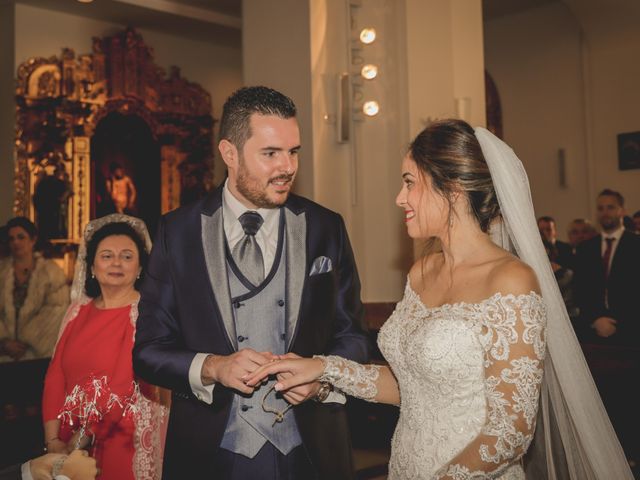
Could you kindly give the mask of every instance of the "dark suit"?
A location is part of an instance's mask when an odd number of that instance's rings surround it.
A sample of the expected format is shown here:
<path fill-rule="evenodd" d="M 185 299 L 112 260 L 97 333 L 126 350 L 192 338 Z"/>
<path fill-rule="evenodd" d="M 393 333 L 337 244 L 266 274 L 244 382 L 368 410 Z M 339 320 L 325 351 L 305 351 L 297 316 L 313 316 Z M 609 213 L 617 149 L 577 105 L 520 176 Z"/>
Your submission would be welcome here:
<path fill-rule="evenodd" d="M 161 219 L 143 286 L 134 352 L 134 367 L 137 374 L 147 381 L 173 390 L 173 394 L 164 463 L 164 479 L 201 478 L 218 478 L 212 463 L 224 434 L 234 393 L 220 384 L 215 387 L 211 406 L 194 398 L 188 379 L 189 367 L 197 351 L 229 356 L 238 349 L 226 270 L 224 233 L 222 215 L 222 186 L 200 201 L 167 214 Z M 307 357 L 317 354 L 335 354 L 363 362 L 368 359 L 369 347 L 363 325 L 363 308 L 360 298 L 360 284 L 345 226 L 339 215 L 301 197 L 291 195 L 285 205 L 287 272 L 287 305 L 288 350 Z M 297 423 L 305 449 L 321 478 L 352 478 L 353 470 L 349 435 L 344 406 L 336 404 L 320 404 L 310 401 L 294 408 Z M 333 268 L 328 272 L 309 276 L 314 259 L 324 256 L 330 258 Z"/>
<path fill-rule="evenodd" d="M 640 237 L 625 230 L 614 253 L 607 280 L 605 285 L 601 248 L 602 236 L 598 235 L 578 246 L 576 256 L 575 278 L 576 298 L 580 311 L 582 340 L 613 345 L 623 345 L 636 346 L 640 345 L 640 310 L 637 305 L 640 295 Z M 603 316 L 614 318 L 617 322 L 617 332 L 609 338 L 597 337 L 590 327 L 595 320 Z M 608 308 L 605 302 L 605 291 L 608 291 Z"/>
<path fill-rule="evenodd" d="M 19 464 L 0 469 L 0 480 L 19 480 L 22 478 L 21 469 L 21 465 Z"/>
<path fill-rule="evenodd" d="M 554 245 L 554 247 L 557 253 L 556 263 L 566 268 L 574 270 L 574 259 L 573 250 L 570 244 L 557 240 Z"/>
<path fill-rule="evenodd" d="M 579 245 L 576 256 L 576 291 L 578 304 L 580 309 L 581 339 L 587 360 L 607 411 L 628 458 L 640 460 L 637 428 L 640 421 L 637 405 L 638 397 L 631 393 L 630 387 L 636 382 L 640 371 L 640 312 L 637 307 L 640 296 L 640 237 L 625 230 L 614 253 L 606 283 L 604 277 L 604 268 L 602 260 L 602 235 L 598 236 Z M 615 334 L 607 338 L 599 337 L 591 326 L 596 319 L 603 316 L 610 317 L 617 321 Z M 608 307 L 605 301 L 605 290 L 608 296 Z"/>

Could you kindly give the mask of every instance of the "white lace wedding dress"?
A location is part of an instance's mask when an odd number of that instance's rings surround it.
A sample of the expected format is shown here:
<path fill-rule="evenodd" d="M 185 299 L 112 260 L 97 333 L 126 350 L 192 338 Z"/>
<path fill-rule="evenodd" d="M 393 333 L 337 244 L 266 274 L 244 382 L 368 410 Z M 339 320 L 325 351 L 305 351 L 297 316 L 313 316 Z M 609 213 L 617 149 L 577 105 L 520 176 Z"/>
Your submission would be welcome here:
<path fill-rule="evenodd" d="M 404 297 L 380 331 L 378 344 L 398 381 L 401 400 L 399 421 L 393 437 L 388 480 L 431 479 L 444 477 L 458 479 L 501 478 L 499 479 L 525 479 L 520 459 L 530 444 L 534 432 L 545 349 L 545 308 L 542 298 L 534 292 L 518 296 L 497 294 L 478 303 L 455 303 L 432 308 L 425 306 L 407 282 Z M 326 357 L 324 378 L 347 394 L 371 400 L 376 392 L 377 367 L 360 365 L 337 357 Z"/>

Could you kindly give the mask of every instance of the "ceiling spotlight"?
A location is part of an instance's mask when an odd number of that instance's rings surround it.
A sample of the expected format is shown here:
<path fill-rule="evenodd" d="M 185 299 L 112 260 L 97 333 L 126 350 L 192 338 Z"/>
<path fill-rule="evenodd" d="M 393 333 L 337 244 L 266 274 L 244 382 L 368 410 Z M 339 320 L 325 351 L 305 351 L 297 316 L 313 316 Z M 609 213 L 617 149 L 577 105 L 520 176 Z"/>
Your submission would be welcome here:
<path fill-rule="evenodd" d="M 376 38 L 376 32 L 374 28 L 365 28 L 361 30 L 359 37 L 361 42 L 365 44 L 370 44 L 374 42 Z"/>
<path fill-rule="evenodd" d="M 372 64 L 367 64 L 362 67 L 361 72 L 361 76 L 367 80 L 371 80 L 377 77 L 378 72 L 378 68 L 376 65 Z"/>
<path fill-rule="evenodd" d="M 365 115 L 371 117 L 377 115 L 379 112 L 379 105 L 377 101 L 368 101 L 363 104 L 362 110 Z"/>

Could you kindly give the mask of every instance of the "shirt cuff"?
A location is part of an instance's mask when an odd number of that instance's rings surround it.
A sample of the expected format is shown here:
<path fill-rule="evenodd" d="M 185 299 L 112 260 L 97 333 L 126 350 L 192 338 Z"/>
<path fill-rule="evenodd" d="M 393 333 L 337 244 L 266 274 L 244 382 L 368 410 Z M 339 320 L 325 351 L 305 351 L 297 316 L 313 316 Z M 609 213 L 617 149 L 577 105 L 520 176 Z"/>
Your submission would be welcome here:
<path fill-rule="evenodd" d="M 189 371 L 189 381 L 192 392 L 196 398 L 208 404 L 212 404 L 213 400 L 213 391 L 215 383 L 207 386 L 203 385 L 201 377 L 202 367 L 204 362 L 209 354 L 205 353 L 197 353 L 191 363 Z"/>
<path fill-rule="evenodd" d="M 30 462 L 28 461 L 24 463 L 23 463 L 21 467 L 21 479 L 24 480 L 33 480 L 33 479 L 30 468 Z"/>
<path fill-rule="evenodd" d="M 322 403 L 332 403 L 345 404 L 346 402 L 346 397 L 343 393 L 335 391 L 331 391 L 327 397 Z"/>

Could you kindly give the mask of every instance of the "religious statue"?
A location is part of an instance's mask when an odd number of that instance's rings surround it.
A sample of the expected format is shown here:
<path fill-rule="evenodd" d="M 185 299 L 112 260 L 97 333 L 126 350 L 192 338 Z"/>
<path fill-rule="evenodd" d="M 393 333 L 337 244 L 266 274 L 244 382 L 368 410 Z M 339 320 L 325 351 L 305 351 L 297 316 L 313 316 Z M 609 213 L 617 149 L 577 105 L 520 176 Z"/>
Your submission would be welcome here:
<path fill-rule="evenodd" d="M 110 176 L 106 181 L 106 189 L 110 196 L 117 213 L 125 213 L 130 214 L 135 212 L 137 192 L 134 182 L 125 172 L 123 166 L 119 163 L 114 161 L 109 166 Z"/>

